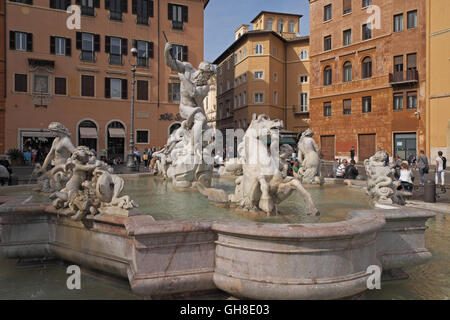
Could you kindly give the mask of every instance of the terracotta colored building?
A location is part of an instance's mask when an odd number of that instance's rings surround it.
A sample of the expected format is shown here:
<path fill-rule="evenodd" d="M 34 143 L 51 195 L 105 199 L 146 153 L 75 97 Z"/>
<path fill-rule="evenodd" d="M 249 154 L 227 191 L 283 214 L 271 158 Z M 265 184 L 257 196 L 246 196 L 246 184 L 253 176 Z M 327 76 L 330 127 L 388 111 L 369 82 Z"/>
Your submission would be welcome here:
<path fill-rule="evenodd" d="M 178 76 L 167 67 L 164 60 L 165 32 L 169 41 L 175 44 L 173 53 L 178 59 L 191 62 L 196 68 L 203 59 L 204 45 L 204 10 L 208 0 L 155 0 L 121 0 L 95 1 L 23 0 L 7 2 L 6 28 L 7 32 L 7 86 L 5 148 L 28 148 L 42 147 L 51 140 L 47 127 L 51 121 L 60 121 L 71 131 L 73 143 L 86 145 L 100 152 L 106 149 L 110 158 L 124 158 L 128 151 L 129 145 L 131 105 L 131 65 L 136 62 L 135 142 L 139 149 L 163 146 L 170 132 L 180 125 L 178 101 L 180 97 Z M 81 22 L 79 30 L 70 15 L 65 11 L 69 4 L 81 6 Z M 133 43 L 138 48 L 138 55 L 136 59 L 130 53 Z"/>
<path fill-rule="evenodd" d="M 262 11 L 252 22 L 254 30 L 249 30 L 249 25 L 242 25 L 235 31 L 236 41 L 213 62 L 217 65 L 217 128 L 221 130 L 239 128 L 247 129 L 253 114 L 267 114 L 272 118 L 277 118 L 284 121 L 284 129 L 293 133 L 293 137 L 308 128 L 309 114 L 309 37 L 299 37 L 299 21 L 302 16 L 297 14 L 290 14 Z"/>
<path fill-rule="evenodd" d="M 380 148 L 387 150 L 391 156 L 397 154 L 404 159 L 410 154 L 415 154 L 421 149 L 426 149 L 425 129 L 426 119 L 425 83 L 426 79 L 426 2 L 421 0 L 337 0 L 310 0 L 311 101 L 310 112 L 312 129 L 316 133 L 315 137 L 320 145 L 325 159 L 331 160 L 336 157 L 349 158 L 352 145 L 356 150 L 356 159 L 362 161 L 372 155 Z"/>
<path fill-rule="evenodd" d="M 216 75 L 209 80 L 210 90 L 207 96 L 204 101 L 204 109 L 207 117 L 208 123 L 208 125 L 214 128 L 216 127 L 217 99 L 217 80 Z"/>
<path fill-rule="evenodd" d="M 442 151 L 447 158 L 450 158 L 450 8 L 448 0 L 427 0 L 427 86 L 427 105 L 426 109 L 427 129 L 427 143 L 428 153 L 433 160 L 433 165 L 438 151 Z"/>
<path fill-rule="evenodd" d="M 5 128 L 5 110 L 6 88 L 6 41 L 5 18 L 5 12 L 6 0 L 0 0 L 0 55 L 0 154 L 3 154 L 5 151 L 4 145 L 5 141 L 5 134 L 4 136 Z"/>

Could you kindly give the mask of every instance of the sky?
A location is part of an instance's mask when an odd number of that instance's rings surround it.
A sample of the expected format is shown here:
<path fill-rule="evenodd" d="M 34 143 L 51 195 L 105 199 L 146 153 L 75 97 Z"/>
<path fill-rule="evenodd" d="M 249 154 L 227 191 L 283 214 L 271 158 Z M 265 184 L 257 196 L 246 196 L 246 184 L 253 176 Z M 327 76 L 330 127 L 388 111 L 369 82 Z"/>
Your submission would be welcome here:
<path fill-rule="evenodd" d="M 309 35 L 309 0 L 211 0 L 205 10 L 205 60 L 212 62 L 234 42 L 234 32 L 240 25 L 245 24 L 251 25 L 250 21 L 257 16 L 260 11 L 270 11 L 300 14 L 304 16 L 300 20 L 300 35 Z"/>

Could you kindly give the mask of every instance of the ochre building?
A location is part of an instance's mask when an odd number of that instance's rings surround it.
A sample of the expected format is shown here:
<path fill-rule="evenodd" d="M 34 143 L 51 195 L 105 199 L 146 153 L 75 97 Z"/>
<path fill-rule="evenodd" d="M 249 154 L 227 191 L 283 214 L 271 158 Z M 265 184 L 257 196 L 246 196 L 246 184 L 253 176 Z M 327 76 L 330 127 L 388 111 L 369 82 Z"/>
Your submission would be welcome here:
<path fill-rule="evenodd" d="M 228 129 L 247 128 L 251 121 L 253 114 L 266 114 L 273 118 L 277 118 L 284 121 L 284 129 L 297 135 L 308 128 L 309 118 L 309 37 L 300 37 L 299 32 L 299 21 L 302 16 L 297 14 L 281 13 L 262 11 L 252 22 L 254 30 L 249 30 L 249 25 L 242 25 L 235 32 L 235 42 L 218 57 L 214 62 L 217 66 L 217 129 L 224 131 Z"/>
<path fill-rule="evenodd" d="M 386 149 L 391 157 L 397 153 L 403 160 L 411 154 L 417 154 L 420 149 L 426 149 L 426 42 L 426 1 L 418 0 L 310 0 L 310 56 L 311 60 L 310 107 L 311 129 L 316 133 L 315 137 L 321 148 L 324 159 L 349 158 L 352 145 L 356 150 L 356 159 L 362 161 L 373 155 L 379 149 Z"/>
<path fill-rule="evenodd" d="M 131 113 L 131 65 L 136 63 L 135 118 L 135 140 L 137 148 L 162 147 L 167 140 L 168 134 L 180 125 L 178 102 L 180 98 L 178 76 L 167 67 L 164 60 L 165 34 L 170 42 L 174 43 L 173 55 L 180 60 L 189 62 L 196 68 L 202 60 L 204 49 L 204 10 L 208 0 L 179 0 L 174 2 L 166 0 L 122 0 L 94 1 L 23 0 L 19 1 L 7 1 L 6 32 L 6 52 L 7 64 L 5 149 L 18 148 L 26 151 L 31 148 L 41 147 L 51 140 L 47 127 L 51 121 L 61 122 L 71 131 L 74 145 L 85 145 L 111 158 L 124 158 L 129 149 Z M 76 10 L 70 14 L 65 11 L 70 4 L 79 6 L 81 16 L 79 29 L 76 22 Z M 134 43 L 139 53 L 136 58 L 130 53 Z"/>

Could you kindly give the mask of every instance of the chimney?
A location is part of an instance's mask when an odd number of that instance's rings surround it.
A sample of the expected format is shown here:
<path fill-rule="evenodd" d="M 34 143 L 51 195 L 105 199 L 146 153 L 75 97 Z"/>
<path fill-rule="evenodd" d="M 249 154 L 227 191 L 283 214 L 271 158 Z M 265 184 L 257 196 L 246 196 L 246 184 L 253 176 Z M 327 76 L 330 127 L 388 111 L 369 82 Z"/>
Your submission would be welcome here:
<path fill-rule="evenodd" d="M 245 24 L 241 25 L 237 30 L 236 28 L 235 35 L 235 40 L 239 39 L 241 36 L 248 32 L 249 28 L 249 25 Z"/>

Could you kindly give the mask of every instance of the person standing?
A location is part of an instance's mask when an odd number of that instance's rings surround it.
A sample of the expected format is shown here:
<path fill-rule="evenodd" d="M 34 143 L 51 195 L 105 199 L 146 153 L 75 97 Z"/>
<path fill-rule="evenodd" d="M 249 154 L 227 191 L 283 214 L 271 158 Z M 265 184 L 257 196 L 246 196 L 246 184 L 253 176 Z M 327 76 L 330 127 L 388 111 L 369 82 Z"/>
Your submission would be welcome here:
<path fill-rule="evenodd" d="M 420 154 L 417 160 L 417 165 L 419 169 L 420 177 L 421 181 L 421 185 L 425 184 L 424 183 L 424 175 L 429 172 L 429 164 L 428 159 L 424 152 L 424 150 L 422 150 L 421 149 Z"/>
<path fill-rule="evenodd" d="M 144 162 L 144 167 L 147 168 L 148 166 L 148 155 L 147 150 L 144 150 L 143 153 L 142 158 Z"/>
<path fill-rule="evenodd" d="M 350 156 L 351 160 L 355 161 L 354 160 L 355 156 L 355 148 L 353 145 L 350 151 Z"/>
<path fill-rule="evenodd" d="M 348 179 L 356 179 L 356 178 L 359 174 L 359 173 L 356 167 L 356 163 L 355 160 L 351 160 L 350 163 L 351 164 L 347 166 L 345 170 L 345 178 Z"/>
<path fill-rule="evenodd" d="M 443 152 L 441 151 L 438 152 L 438 156 L 436 159 L 436 166 L 435 181 L 436 185 L 438 185 L 439 175 L 441 178 L 441 185 L 444 186 L 445 173 L 446 165 L 446 159 L 443 155 Z"/>

